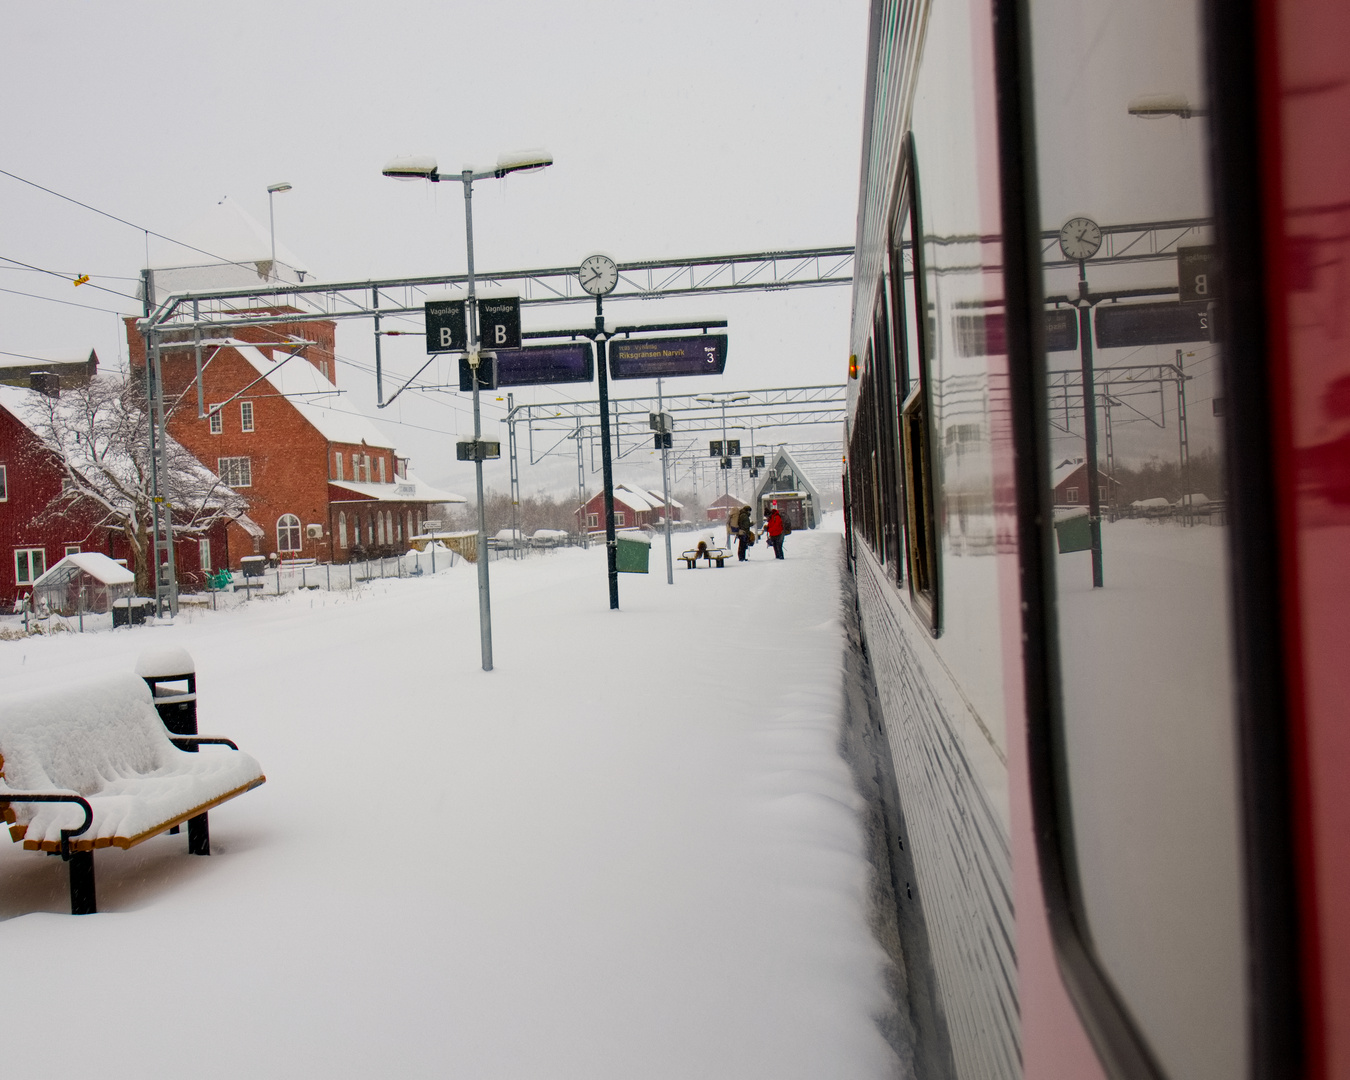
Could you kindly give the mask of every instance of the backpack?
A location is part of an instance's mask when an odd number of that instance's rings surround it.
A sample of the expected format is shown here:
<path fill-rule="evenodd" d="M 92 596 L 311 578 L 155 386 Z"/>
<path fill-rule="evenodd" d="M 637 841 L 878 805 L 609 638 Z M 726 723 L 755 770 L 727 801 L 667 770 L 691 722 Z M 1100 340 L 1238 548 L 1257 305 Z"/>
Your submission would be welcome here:
<path fill-rule="evenodd" d="M 792 534 L 793 528 L 790 520 L 784 517 L 782 520 L 783 522 L 783 528 L 782 535 L 786 536 Z"/>

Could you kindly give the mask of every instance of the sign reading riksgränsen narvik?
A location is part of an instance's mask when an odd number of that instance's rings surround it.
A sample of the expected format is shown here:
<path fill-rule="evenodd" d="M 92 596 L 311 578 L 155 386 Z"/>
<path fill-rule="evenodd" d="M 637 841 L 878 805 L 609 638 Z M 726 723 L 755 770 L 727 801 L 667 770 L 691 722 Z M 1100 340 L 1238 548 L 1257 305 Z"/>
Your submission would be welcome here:
<path fill-rule="evenodd" d="M 651 338 L 615 338 L 608 341 L 609 375 L 615 379 L 628 379 L 722 374 L 724 370 L 727 352 L 728 336 L 724 334 L 705 334 L 683 337 Z"/>

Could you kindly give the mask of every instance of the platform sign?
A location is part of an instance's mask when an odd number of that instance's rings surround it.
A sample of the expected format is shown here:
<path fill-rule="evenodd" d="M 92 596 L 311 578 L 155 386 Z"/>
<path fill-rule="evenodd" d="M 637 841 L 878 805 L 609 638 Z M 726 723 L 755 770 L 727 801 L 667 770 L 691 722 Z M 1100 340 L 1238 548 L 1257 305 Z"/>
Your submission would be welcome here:
<path fill-rule="evenodd" d="M 709 442 L 710 451 L 709 456 L 715 458 L 719 458 L 723 456 L 723 443 L 719 440 Z"/>
<path fill-rule="evenodd" d="M 614 338 L 608 342 L 609 372 L 613 379 L 629 379 L 722 374 L 725 367 L 728 339 L 726 334 L 705 334 L 683 337 L 649 338 Z"/>
<path fill-rule="evenodd" d="M 427 353 L 434 353 L 466 350 L 467 346 L 466 302 L 462 300 L 452 301 L 431 301 L 424 305 L 426 329 Z"/>
<path fill-rule="evenodd" d="M 493 298 L 481 298 L 477 300 L 480 346 L 485 350 L 519 349 L 521 345 L 520 301 L 518 297 L 497 297 Z"/>
<path fill-rule="evenodd" d="M 741 470 L 748 470 L 752 468 L 753 464 L 753 456 L 741 456 Z"/>
<path fill-rule="evenodd" d="M 492 388 L 561 383 L 591 382 L 594 378 L 594 357 L 593 346 L 588 342 L 515 349 L 495 350 L 496 380 Z M 460 371 L 460 391 L 472 389 L 467 363 L 462 361 Z"/>
<path fill-rule="evenodd" d="M 480 361 L 478 369 L 478 387 L 480 391 L 497 389 L 497 364 L 493 356 L 480 356 Z M 473 373 L 468 361 L 467 355 L 462 355 L 459 359 L 459 389 L 464 392 L 471 392 L 473 388 Z"/>
<path fill-rule="evenodd" d="M 1148 345 L 1165 345 L 1212 341 L 1212 321 L 1210 305 L 1206 303 L 1159 302 L 1139 304 L 1101 304 L 1095 309 L 1096 340 L 1098 348 L 1138 347 Z"/>
<path fill-rule="evenodd" d="M 1180 302 L 1209 302 L 1222 296 L 1222 280 L 1215 246 L 1196 246 L 1177 248 L 1177 262 Z"/>
<path fill-rule="evenodd" d="M 766 459 L 764 455 L 755 455 L 754 460 L 754 468 L 759 469 L 765 468 Z"/>

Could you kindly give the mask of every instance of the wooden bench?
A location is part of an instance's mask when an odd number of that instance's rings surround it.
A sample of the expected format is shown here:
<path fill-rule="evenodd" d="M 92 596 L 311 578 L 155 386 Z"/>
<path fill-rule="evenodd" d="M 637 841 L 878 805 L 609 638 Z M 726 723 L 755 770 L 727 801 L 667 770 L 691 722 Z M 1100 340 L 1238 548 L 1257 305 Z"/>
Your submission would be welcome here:
<path fill-rule="evenodd" d="M 683 552 L 680 557 L 684 561 L 689 569 L 695 569 L 699 560 L 703 559 L 706 565 L 710 567 L 715 564 L 719 568 L 724 567 L 725 559 L 729 557 L 729 552 L 721 548 L 690 549 Z"/>
<path fill-rule="evenodd" d="M 146 681 L 128 673 L 67 686 L 57 691 L 16 696 L 0 704 L 0 814 L 9 825 L 12 840 L 23 843 L 24 849 L 61 855 L 70 865 L 71 914 L 91 914 L 97 910 L 94 881 L 93 851 L 105 847 L 129 848 L 188 822 L 189 853 L 209 855 L 208 810 L 265 782 L 259 763 L 226 738 L 170 735 L 156 710 Z M 229 746 L 231 752 L 194 752 L 201 745 Z"/>

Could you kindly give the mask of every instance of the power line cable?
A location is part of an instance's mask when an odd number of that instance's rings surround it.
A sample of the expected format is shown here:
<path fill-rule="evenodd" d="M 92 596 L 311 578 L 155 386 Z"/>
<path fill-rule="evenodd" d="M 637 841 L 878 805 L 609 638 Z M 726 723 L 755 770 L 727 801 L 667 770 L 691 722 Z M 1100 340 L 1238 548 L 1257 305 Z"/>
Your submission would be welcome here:
<path fill-rule="evenodd" d="M 0 293 L 22 296 L 95 311 L 110 313 L 120 316 L 125 313 L 110 309 L 92 306 L 70 301 L 65 301 L 50 297 L 9 289 L 0 288 Z"/>
<path fill-rule="evenodd" d="M 25 263 L 19 260 L 0 255 L 0 259 L 26 269 L 56 277 L 67 281 L 72 280 L 64 274 L 44 268 Z M 139 297 L 123 293 L 92 283 L 87 283 L 90 288 L 128 299 L 140 303 Z"/>

